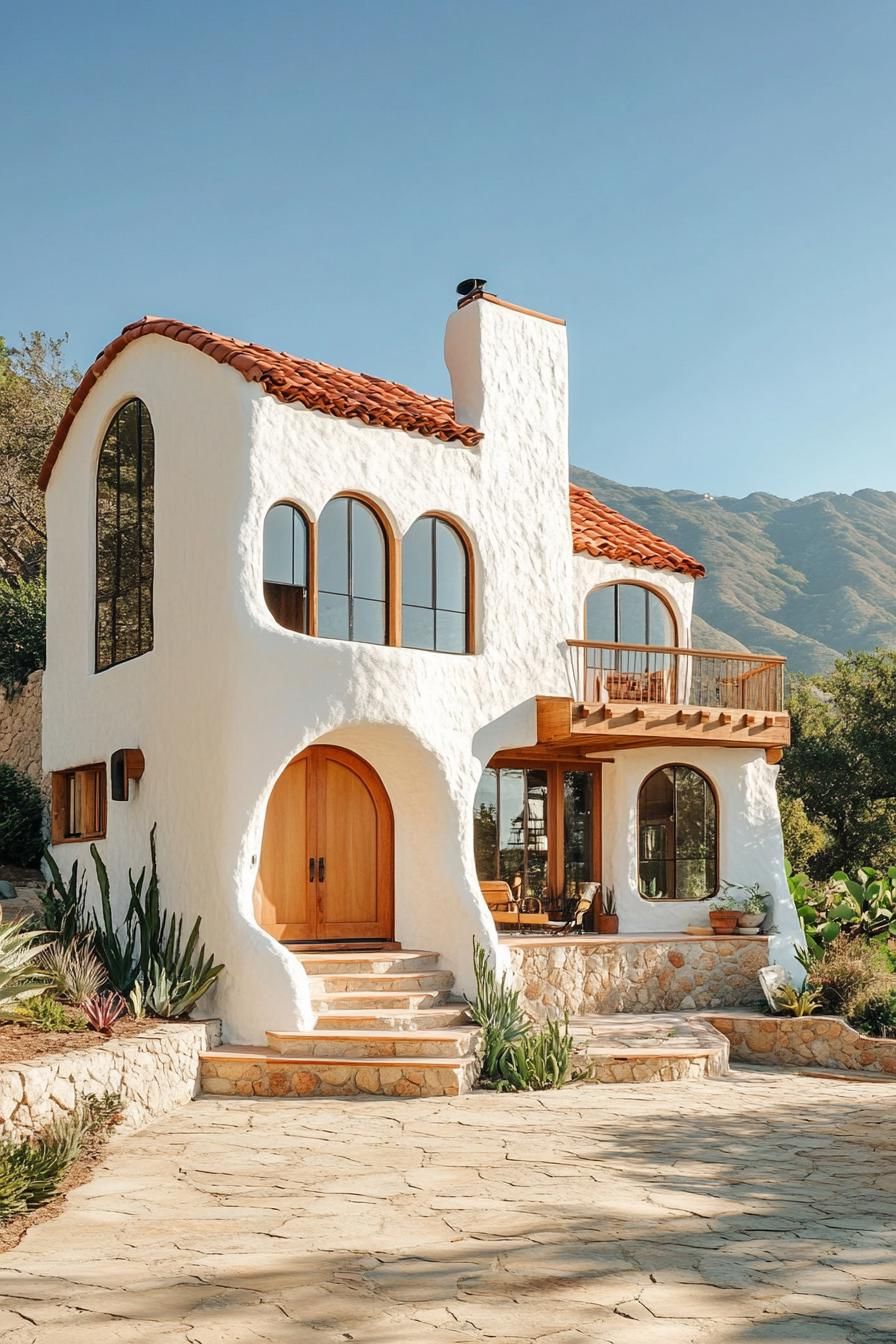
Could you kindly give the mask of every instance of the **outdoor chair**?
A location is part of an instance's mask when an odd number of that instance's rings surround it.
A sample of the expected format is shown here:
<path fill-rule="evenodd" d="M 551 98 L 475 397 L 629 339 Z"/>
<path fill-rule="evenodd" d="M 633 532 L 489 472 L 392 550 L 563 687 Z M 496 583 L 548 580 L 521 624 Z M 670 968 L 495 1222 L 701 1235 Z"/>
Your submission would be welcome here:
<path fill-rule="evenodd" d="M 594 904 L 599 886 L 595 881 L 585 885 L 577 899 L 569 916 L 566 920 L 548 920 L 544 927 L 547 933 L 557 936 L 564 936 L 584 933 L 584 921 Z"/>

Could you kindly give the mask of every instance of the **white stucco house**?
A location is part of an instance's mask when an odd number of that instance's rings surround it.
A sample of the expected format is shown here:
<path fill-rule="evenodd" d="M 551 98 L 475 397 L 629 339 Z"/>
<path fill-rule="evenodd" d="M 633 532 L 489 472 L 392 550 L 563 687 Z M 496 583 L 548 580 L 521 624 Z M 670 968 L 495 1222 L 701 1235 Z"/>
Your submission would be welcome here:
<path fill-rule="evenodd" d="M 328 1011 L 332 1032 L 370 1024 L 355 952 L 391 976 L 394 1014 L 430 1007 L 436 1027 L 446 1025 L 445 985 L 471 990 L 473 937 L 519 975 L 518 948 L 553 937 L 590 882 L 614 894 L 621 941 L 666 944 L 706 921 L 706 903 L 725 881 L 760 885 L 773 894 L 771 959 L 787 963 L 797 931 L 787 891 L 774 777 L 788 734 L 781 659 L 690 650 L 691 610 L 701 564 L 568 482 L 566 325 L 475 289 L 449 317 L 444 344 L 452 401 L 151 316 L 126 327 L 87 371 L 58 430 L 42 474 L 48 521 L 48 645 L 44 692 L 44 768 L 54 773 L 53 840 L 61 864 L 98 843 L 117 890 L 148 858 L 148 830 L 155 822 L 165 904 L 203 920 L 203 937 L 226 967 L 214 996 L 229 1041 L 305 1040 Z M 503 881 L 511 888 L 510 909 L 496 922 L 479 885 Z M 577 946 L 605 946 L 587 918 Z"/>

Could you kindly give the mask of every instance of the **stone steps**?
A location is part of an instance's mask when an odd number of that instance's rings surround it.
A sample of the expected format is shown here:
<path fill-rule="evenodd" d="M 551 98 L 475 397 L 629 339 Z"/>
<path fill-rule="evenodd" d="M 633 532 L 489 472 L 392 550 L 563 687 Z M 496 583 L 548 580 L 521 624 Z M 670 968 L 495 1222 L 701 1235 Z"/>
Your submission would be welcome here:
<path fill-rule="evenodd" d="M 685 1014 L 657 1013 L 653 1014 L 620 1014 L 609 1016 L 584 1016 L 570 1020 L 570 1029 L 575 1040 L 574 1070 L 585 1072 L 587 1082 L 610 1083 L 664 1082 L 725 1077 L 729 1071 L 729 1045 L 724 1035 L 705 1022 Z"/>
<path fill-rule="evenodd" d="M 361 1059 L 368 1057 L 424 1057 L 460 1059 L 474 1052 L 478 1029 L 469 1025 L 465 1028 L 408 1031 L 399 1029 L 340 1029 L 322 1028 L 319 1023 L 312 1032 L 296 1033 L 268 1031 L 266 1035 L 270 1048 L 281 1054 L 302 1057 Z"/>
<path fill-rule="evenodd" d="M 309 984 L 312 1000 L 324 997 L 331 993 L 382 994 L 394 992 L 410 993 L 420 991 L 450 990 L 453 986 L 455 976 L 450 972 L 436 970 L 427 972 L 415 971 L 407 973 L 356 974 L 309 974 Z"/>
<path fill-rule="evenodd" d="M 309 976 L 356 975 L 387 975 L 405 973 L 426 973 L 438 971 L 439 954 L 412 950 L 384 951 L 356 953 L 338 952 L 306 953 L 290 949 L 303 964 Z"/>
<path fill-rule="evenodd" d="M 404 1058 L 375 1056 L 362 1059 L 331 1058 L 316 1056 L 289 1056 L 252 1047 L 231 1047 L 207 1052 L 200 1057 L 201 1090 L 205 1094 L 253 1097 L 309 1097 L 371 1095 L 410 1097 L 455 1096 L 470 1090 L 475 1080 L 478 1067 L 475 1057 L 451 1058 L 421 1056 Z"/>
<path fill-rule="evenodd" d="M 471 1020 L 464 1005 L 449 1002 L 444 1005 L 413 1010 L 399 1009 L 325 1010 L 317 1014 L 317 1030 L 386 1030 L 393 1029 L 404 1032 L 420 1030 L 424 1031 L 469 1025 Z"/>
<path fill-rule="evenodd" d="M 463 1006 L 449 1002 L 455 979 L 450 971 L 440 970 L 437 953 L 413 950 L 306 952 L 294 949 L 307 974 L 317 1024 L 311 1031 L 267 1031 L 268 1047 L 232 1047 L 206 1053 L 201 1060 L 201 1088 L 206 1093 L 243 1096 L 345 1096 L 362 1094 L 409 1097 L 458 1095 L 471 1089 L 478 1075 L 478 1029 L 472 1025 Z"/>
<path fill-rule="evenodd" d="M 429 991 L 407 992 L 389 991 L 380 993 L 368 992 L 333 991 L 317 996 L 312 995 L 312 1005 L 318 1013 L 342 1010 L 367 1010 L 377 1016 L 377 1010 L 415 1010 L 437 1007 L 450 1002 L 447 990 Z"/>

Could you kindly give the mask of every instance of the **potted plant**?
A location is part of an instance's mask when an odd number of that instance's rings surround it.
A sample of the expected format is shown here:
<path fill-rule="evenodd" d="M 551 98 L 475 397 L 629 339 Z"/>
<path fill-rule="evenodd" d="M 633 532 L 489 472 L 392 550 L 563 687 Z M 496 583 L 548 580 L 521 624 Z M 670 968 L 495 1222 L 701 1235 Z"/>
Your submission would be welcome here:
<path fill-rule="evenodd" d="M 733 934 L 738 925 L 739 908 L 733 896 L 726 892 L 718 897 L 709 906 L 709 918 L 710 924 L 715 934 Z"/>
<path fill-rule="evenodd" d="M 597 917 L 597 933 L 607 935 L 618 934 L 619 918 L 616 912 L 615 893 L 613 888 L 608 888 L 602 895 L 602 908 Z"/>
<path fill-rule="evenodd" d="M 758 883 L 748 886 L 741 886 L 723 881 L 726 896 L 738 892 L 744 893 L 744 899 L 738 900 L 738 928 L 745 930 L 758 930 L 765 921 L 771 894 L 761 889 Z"/>

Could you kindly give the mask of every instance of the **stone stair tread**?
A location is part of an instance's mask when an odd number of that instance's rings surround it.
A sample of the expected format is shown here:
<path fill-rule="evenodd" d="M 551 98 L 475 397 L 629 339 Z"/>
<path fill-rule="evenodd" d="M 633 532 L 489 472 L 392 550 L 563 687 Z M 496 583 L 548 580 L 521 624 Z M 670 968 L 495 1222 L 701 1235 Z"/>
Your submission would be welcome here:
<path fill-rule="evenodd" d="M 453 1040 L 477 1030 L 473 1022 L 452 1027 L 414 1029 L 410 1031 L 402 1031 L 396 1028 L 347 1028 L 317 1027 L 306 1032 L 283 1032 L 269 1031 L 265 1033 L 268 1039 L 287 1040 L 298 1040 L 310 1038 L 319 1039 L 329 1038 L 355 1040 L 393 1039 L 407 1037 L 412 1040 L 433 1040 L 446 1041 Z"/>
<path fill-rule="evenodd" d="M 267 1047 L 247 1046 L 236 1047 L 220 1047 L 201 1053 L 199 1057 L 201 1061 L 268 1063 L 278 1066 L 291 1065 L 302 1065 L 314 1068 L 329 1066 L 344 1068 L 456 1069 L 472 1062 L 475 1058 L 472 1054 L 454 1057 L 398 1056 L 352 1058 L 298 1055 L 284 1055 Z"/>
<path fill-rule="evenodd" d="M 356 961 L 360 963 L 367 963 L 379 961 L 402 961 L 423 958 L 439 959 L 440 954 L 424 950 L 404 949 L 393 951 L 325 952 L 308 953 L 299 950 L 289 949 L 303 962 L 319 963 L 329 961 Z"/>
<path fill-rule="evenodd" d="M 343 1003 L 347 1001 L 360 999 L 373 1001 L 373 1006 L 380 1004 L 385 1009 L 397 1004 L 399 1000 L 405 1001 L 410 998 L 427 998 L 445 993 L 444 990 L 412 990 L 382 991 L 344 990 L 337 991 L 333 990 L 312 995 L 312 1002 L 332 1002 Z"/>

